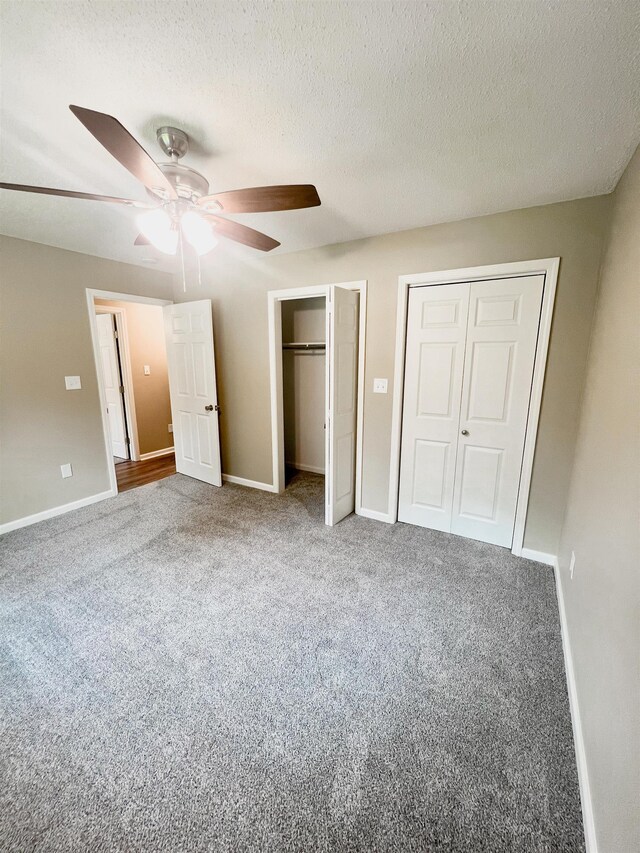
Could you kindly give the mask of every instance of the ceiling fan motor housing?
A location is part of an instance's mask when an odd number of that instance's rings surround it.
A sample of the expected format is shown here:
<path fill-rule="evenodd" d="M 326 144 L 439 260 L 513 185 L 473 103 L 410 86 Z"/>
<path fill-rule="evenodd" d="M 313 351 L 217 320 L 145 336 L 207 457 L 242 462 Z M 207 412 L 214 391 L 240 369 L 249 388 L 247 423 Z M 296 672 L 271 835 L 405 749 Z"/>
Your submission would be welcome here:
<path fill-rule="evenodd" d="M 171 157 L 171 162 L 157 165 L 175 189 L 179 198 L 195 202 L 199 198 L 209 193 L 209 184 L 206 178 L 194 169 L 182 165 L 178 162 L 189 150 L 189 139 L 187 134 L 181 129 L 169 126 L 165 126 L 157 129 L 156 133 L 158 142 L 165 155 Z M 153 191 L 164 198 L 168 198 L 168 194 L 158 189 Z"/>
<path fill-rule="evenodd" d="M 202 196 L 206 196 L 209 192 L 209 184 L 206 178 L 194 169 L 182 165 L 177 162 L 172 162 L 168 163 L 159 163 L 158 166 L 168 180 L 174 187 L 179 197 L 186 200 L 195 201 Z M 160 195 L 164 198 L 168 198 L 167 194 L 160 189 L 155 190 L 156 195 Z"/>

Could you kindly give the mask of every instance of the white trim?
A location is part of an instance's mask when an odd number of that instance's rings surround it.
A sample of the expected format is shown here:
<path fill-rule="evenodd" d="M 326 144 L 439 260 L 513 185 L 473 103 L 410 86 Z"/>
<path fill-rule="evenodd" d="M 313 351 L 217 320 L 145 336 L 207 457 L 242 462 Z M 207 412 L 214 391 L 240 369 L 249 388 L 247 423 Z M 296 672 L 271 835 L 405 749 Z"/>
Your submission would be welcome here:
<path fill-rule="evenodd" d="M 118 350 L 124 390 L 125 404 L 125 415 L 128 436 L 130 440 L 129 453 L 131 461 L 140 461 L 141 457 L 139 447 L 139 442 L 133 380 L 128 333 L 126 321 L 126 313 L 123 308 L 101 305 L 95 305 L 96 314 L 109 313 L 114 316 L 118 338 Z"/>
<path fill-rule="evenodd" d="M 112 451 L 107 413 L 106 396 L 102 372 L 99 368 L 100 360 L 95 299 L 102 299 L 133 302 L 161 306 L 172 304 L 171 300 L 139 296 L 108 291 L 86 288 L 86 296 L 90 330 L 94 357 L 94 366 L 98 388 L 103 432 L 104 445 L 111 490 L 113 494 L 118 494 L 117 480 L 114 460 Z"/>
<path fill-rule="evenodd" d="M 176 447 L 173 446 L 162 449 L 145 453 L 140 455 L 140 461 L 144 461 L 169 455 L 175 453 L 175 448 Z"/>
<path fill-rule="evenodd" d="M 326 297 L 332 284 L 268 291 L 269 354 L 271 417 L 273 491 L 281 494 L 284 490 L 285 477 L 284 466 L 284 423 L 282 381 L 282 337 L 281 302 L 294 299 Z M 360 514 L 362 495 L 364 408 L 366 352 L 367 280 L 345 282 L 336 282 L 335 286 L 359 291 L 358 382 L 358 404 L 356 438 L 356 479 L 355 512 Z"/>
<path fill-rule="evenodd" d="M 360 294 L 359 303 L 358 368 L 357 403 L 356 448 L 356 477 L 355 508 L 356 514 L 362 507 L 362 481 L 363 459 L 364 413 L 365 389 L 366 349 L 367 303 L 368 284 L 366 280 L 349 283 L 350 289 L 358 289 Z"/>
<path fill-rule="evenodd" d="M 362 517 L 386 523 L 392 524 L 396 521 L 387 513 L 385 513 L 360 507 L 359 509 L 356 509 L 356 514 Z"/>
<path fill-rule="evenodd" d="M 545 278 L 539 328 L 521 473 L 511 552 L 522 556 L 525 526 L 542 395 L 559 267 L 560 258 L 548 258 L 512 263 L 499 264 L 399 276 L 397 307 L 395 359 L 389 485 L 389 515 L 393 521 L 397 521 L 399 490 L 399 479 L 403 394 L 408 294 L 410 286 L 426 286 L 542 274 Z"/>
<path fill-rule="evenodd" d="M 231 475 L 222 474 L 222 478 L 223 482 L 226 482 L 239 485 L 264 491 L 274 493 L 276 491 L 273 485 L 265 483 Z"/>
<path fill-rule="evenodd" d="M 519 556 L 526 559 L 550 566 L 555 567 L 558 558 L 554 555 L 527 548 L 522 548 Z"/>
<path fill-rule="evenodd" d="M 325 467 L 305 465 L 301 463 L 285 461 L 285 465 L 296 470 L 300 471 L 313 473 L 323 475 L 325 475 Z"/>
<path fill-rule="evenodd" d="M 283 301 L 304 298 L 327 297 L 327 285 L 314 285 L 314 286 L 268 291 L 269 298 L 279 301 Z M 345 283 L 343 286 L 347 287 L 349 283 Z"/>
<path fill-rule="evenodd" d="M 107 300 L 131 302 L 150 305 L 164 306 L 169 304 L 173 304 L 173 300 L 153 297 L 148 297 L 127 293 L 123 293 L 87 288 L 94 299 L 103 299 Z"/>
<path fill-rule="evenodd" d="M 55 507 L 18 519 L 0 525 L 0 535 L 5 533 L 37 523 L 66 513 L 101 501 L 116 495 L 116 492 L 110 489 L 106 491 L 59 506 Z"/>
<path fill-rule="evenodd" d="M 585 746 L 578 697 L 563 591 L 562 580 L 557 560 L 554 565 L 554 572 L 560 621 L 562 642 L 571 718 L 582 809 L 586 848 L 586 853 L 598 853 L 598 849 Z"/>
<path fill-rule="evenodd" d="M 512 553 L 517 555 L 522 554 L 536 442 L 543 391 L 556 290 L 560 259 L 552 258 L 545 261 L 545 279 L 533 375 L 522 465 L 512 544 Z"/>

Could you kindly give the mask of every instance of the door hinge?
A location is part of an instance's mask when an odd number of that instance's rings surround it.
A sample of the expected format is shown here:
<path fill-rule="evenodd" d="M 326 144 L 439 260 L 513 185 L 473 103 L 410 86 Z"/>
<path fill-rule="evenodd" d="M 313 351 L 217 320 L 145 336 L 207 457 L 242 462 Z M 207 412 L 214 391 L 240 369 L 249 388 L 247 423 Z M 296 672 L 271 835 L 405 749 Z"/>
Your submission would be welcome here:
<path fill-rule="evenodd" d="M 117 339 L 118 339 L 119 335 L 118 337 L 118 331 L 116 330 L 114 330 L 114 338 Z"/>
<path fill-rule="evenodd" d="M 119 392 L 124 395 L 125 389 L 123 385 L 120 385 L 119 388 Z"/>
<path fill-rule="evenodd" d="M 125 444 L 129 446 L 131 443 L 130 439 L 131 438 L 127 437 L 125 439 Z"/>

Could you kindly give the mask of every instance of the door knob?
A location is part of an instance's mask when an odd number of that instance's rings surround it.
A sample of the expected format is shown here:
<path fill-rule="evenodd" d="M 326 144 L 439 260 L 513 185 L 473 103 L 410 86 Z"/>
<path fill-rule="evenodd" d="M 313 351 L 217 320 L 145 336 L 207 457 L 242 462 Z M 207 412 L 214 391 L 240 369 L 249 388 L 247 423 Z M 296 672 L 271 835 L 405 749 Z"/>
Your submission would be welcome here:
<path fill-rule="evenodd" d="M 461 432 L 462 435 L 466 436 L 470 435 L 469 434 L 468 430 L 464 429 Z"/>
<path fill-rule="evenodd" d="M 210 412 L 214 410 L 214 406 L 210 404 L 211 405 L 207 405 L 204 407 L 205 411 L 206 411 Z"/>

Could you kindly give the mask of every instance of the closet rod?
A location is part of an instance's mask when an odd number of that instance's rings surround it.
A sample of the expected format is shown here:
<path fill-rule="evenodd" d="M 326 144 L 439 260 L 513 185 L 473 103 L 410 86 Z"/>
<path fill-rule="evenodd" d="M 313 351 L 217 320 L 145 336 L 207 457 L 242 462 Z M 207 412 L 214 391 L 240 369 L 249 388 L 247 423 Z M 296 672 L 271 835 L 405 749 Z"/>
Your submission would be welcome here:
<path fill-rule="evenodd" d="M 322 350 L 326 349 L 326 344 L 323 342 L 301 342 L 299 343 L 293 342 L 291 343 L 283 343 L 283 349 L 292 349 L 315 350 Z"/>

